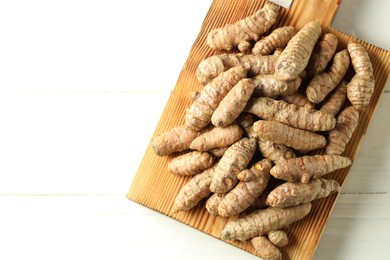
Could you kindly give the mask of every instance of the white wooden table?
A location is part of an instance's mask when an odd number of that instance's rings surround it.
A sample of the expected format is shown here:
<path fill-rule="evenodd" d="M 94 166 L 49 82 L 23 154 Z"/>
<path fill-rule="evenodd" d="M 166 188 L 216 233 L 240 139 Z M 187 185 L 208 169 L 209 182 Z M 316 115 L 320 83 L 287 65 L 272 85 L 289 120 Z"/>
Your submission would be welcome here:
<path fill-rule="evenodd" d="M 212 1 L 156 1 L 98 1 L 85 0 L 55 1 L 36 0 L 0 1 L 0 260 L 29 259 L 220 259 L 257 259 L 251 255 L 126 199 L 125 195 L 172 89 Z M 388 84 L 370 127 L 316 252 L 315 259 L 389 259 L 390 203 L 390 119 L 390 88 Z M 390 49 L 389 11 L 390 2 L 385 0 L 366 1 L 343 0 L 332 26 L 383 48 Z"/>

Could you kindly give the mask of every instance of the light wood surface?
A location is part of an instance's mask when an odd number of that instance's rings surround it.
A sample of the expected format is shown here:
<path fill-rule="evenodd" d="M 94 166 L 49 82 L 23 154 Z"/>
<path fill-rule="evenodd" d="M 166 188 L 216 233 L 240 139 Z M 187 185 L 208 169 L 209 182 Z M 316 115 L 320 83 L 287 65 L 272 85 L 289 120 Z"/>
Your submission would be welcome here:
<path fill-rule="evenodd" d="M 83 0 L 62 2 L 16 0 L 0 3 L 1 36 L 0 47 L 0 259 L 148 259 L 231 259 L 257 259 L 255 256 L 126 199 L 125 194 L 135 174 L 179 74 L 212 1 L 154 1 L 148 2 Z M 388 259 L 390 216 L 390 174 L 390 144 L 389 131 L 390 87 L 389 82 L 372 119 L 358 153 L 317 248 L 314 259 Z M 384 24 L 389 24 L 389 1 L 342 0 L 332 26 L 342 31 L 386 49 L 390 49 L 390 32 Z"/>
<path fill-rule="evenodd" d="M 189 179 L 172 175 L 167 169 L 167 164 L 173 156 L 157 157 L 149 146 L 146 152 L 128 193 L 128 198 L 178 220 L 188 225 L 213 236 L 219 238 L 222 230 L 227 223 L 237 218 L 237 216 L 229 218 L 216 217 L 209 214 L 202 203 L 190 211 L 174 214 L 172 210 L 173 202 L 180 189 Z M 187 60 L 181 72 L 176 85 L 169 99 L 154 133 L 155 136 L 167 131 L 173 127 L 184 124 L 184 116 L 186 109 L 191 103 L 190 94 L 194 91 L 200 90 L 201 86 L 195 78 L 195 70 L 201 60 L 216 53 L 210 50 L 206 44 L 207 33 L 211 30 L 244 18 L 262 7 L 265 1 L 235 1 L 227 3 L 224 1 L 214 0 L 205 18 L 199 35 L 193 45 Z M 282 9 L 278 19 L 277 26 L 291 25 L 301 28 L 308 22 L 315 20 L 320 22 L 324 31 L 335 33 L 339 40 L 339 49 L 345 49 L 348 42 L 359 42 L 363 44 L 369 53 L 374 68 L 376 85 L 369 107 L 360 112 L 360 118 L 359 125 L 347 147 L 344 155 L 354 160 L 373 114 L 383 93 L 390 69 L 390 53 L 357 39 L 329 27 L 337 9 L 339 1 L 321 1 L 310 0 L 306 1 L 295 1 L 289 9 Z M 288 235 L 295 241 L 282 249 L 283 256 L 287 259 L 309 259 L 313 257 L 316 247 L 337 199 L 337 193 L 325 199 L 314 201 L 311 213 L 301 221 L 295 223 L 288 228 Z M 349 171 L 349 167 L 327 175 L 331 178 L 335 178 L 342 186 Z M 254 254 L 254 250 L 250 243 L 237 242 L 235 241 L 230 243 Z"/>

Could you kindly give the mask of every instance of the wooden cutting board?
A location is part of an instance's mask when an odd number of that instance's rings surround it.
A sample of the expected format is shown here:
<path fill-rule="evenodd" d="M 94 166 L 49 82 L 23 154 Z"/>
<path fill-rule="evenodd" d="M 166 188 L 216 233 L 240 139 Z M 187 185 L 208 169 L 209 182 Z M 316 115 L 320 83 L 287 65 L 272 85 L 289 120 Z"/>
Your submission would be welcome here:
<path fill-rule="evenodd" d="M 155 210 L 208 234 L 218 238 L 225 224 L 236 217 L 232 217 L 228 219 L 209 215 L 202 203 L 188 212 L 171 213 L 173 202 L 179 190 L 190 178 L 179 177 L 169 173 L 167 169 L 167 164 L 172 157 L 159 157 L 155 155 L 151 148 L 147 146 L 145 154 L 129 190 L 127 195 L 129 199 Z M 265 1 L 243 0 L 230 1 L 222 0 L 214 0 L 205 18 L 198 36 L 182 69 L 175 87 L 168 101 L 152 137 L 167 131 L 175 126 L 184 124 L 185 110 L 191 103 L 191 93 L 202 88 L 195 77 L 195 71 L 197 66 L 202 59 L 217 53 L 206 46 L 207 33 L 214 28 L 221 27 L 228 23 L 232 23 L 253 13 L 264 5 Z M 339 41 L 338 49 L 345 49 L 348 42 L 358 42 L 364 45 L 368 52 L 373 65 L 376 84 L 370 105 L 360 113 L 359 127 L 355 132 L 352 139 L 347 147 L 345 154 L 353 160 L 356 156 L 373 114 L 377 107 L 383 93 L 390 70 L 390 52 L 367 43 L 332 28 L 330 26 L 341 0 L 295 0 L 290 9 L 282 9 L 277 23 L 272 29 L 286 25 L 292 25 L 299 29 L 309 21 L 316 20 L 320 22 L 324 32 L 332 32 L 338 37 Z M 314 253 L 326 224 L 335 204 L 338 195 L 334 194 L 328 198 L 315 201 L 311 212 L 305 219 L 290 226 L 288 233 L 291 242 L 282 252 L 285 259 L 311 259 Z M 349 172 L 349 168 L 345 168 L 327 176 L 335 179 L 342 185 Z M 230 242 L 235 246 L 253 253 L 253 248 L 250 243 Z"/>

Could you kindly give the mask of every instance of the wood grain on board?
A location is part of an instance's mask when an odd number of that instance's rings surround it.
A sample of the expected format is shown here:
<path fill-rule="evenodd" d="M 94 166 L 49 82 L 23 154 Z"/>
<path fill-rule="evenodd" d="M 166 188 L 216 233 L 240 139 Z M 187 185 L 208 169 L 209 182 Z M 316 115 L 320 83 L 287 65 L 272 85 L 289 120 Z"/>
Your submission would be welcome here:
<path fill-rule="evenodd" d="M 154 154 L 151 148 L 147 146 L 145 154 L 126 197 L 136 202 L 160 212 L 212 236 L 219 238 L 220 233 L 227 222 L 238 217 L 225 218 L 212 216 L 205 210 L 203 202 L 192 210 L 175 214 L 171 211 L 175 197 L 180 189 L 191 177 L 179 177 L 169 173 L 167 169 L 167 164 L 172 156 L 159 157 Z M 155 130 L 153 137 L 169 130 L 173 127 L 184 123 L 185 110 L 191 103 L 191 93 L 202 88 L 195 76 L 195 70 L 201 60 L 218 52 L 210 50 L 205 43 L 207 34 L 210 30 L 241 19 L 253 13 L 264 5 L 265 1 L 238 0 L 234 1 L 214 0 L 205 18 L 198 36 L 183 67 L 178 79 Z M 346 149 L 345 155 L 353 160 L 358 152 L 373 114 L 382 96 L 390 70 L 390 52 L 361 41 L 360 40 L 331 28 L 330 25 L 340 3 L 338 0 L 325 1 L 317 0 L 295 0 L 290 9 L 282 8 L 277 23 L 272 29 L 285 25 L 292 25 L 300 28 L 309 21 L 316 20 L 320 22 L 324 32 L 332 32 L 339 38 L 339 49 L 345 48 L 348 42 L 361 42 L 367 50 L 373 63 L 376 86 L 369 107 L 361 111 L 359 125 Z M 289 227 L 288 233 L 291 242 L 282 252 L 286 259 L 311 259 L 339 194 L 334 194 L 327 198 L 313 202 L 312 212 L 305 218 Z M 343 184 L 349 171 L 349 167 L 327 175 Z M 230 243 L 254 254 L 254 251 L 250 243 L 236 242 Z"/>

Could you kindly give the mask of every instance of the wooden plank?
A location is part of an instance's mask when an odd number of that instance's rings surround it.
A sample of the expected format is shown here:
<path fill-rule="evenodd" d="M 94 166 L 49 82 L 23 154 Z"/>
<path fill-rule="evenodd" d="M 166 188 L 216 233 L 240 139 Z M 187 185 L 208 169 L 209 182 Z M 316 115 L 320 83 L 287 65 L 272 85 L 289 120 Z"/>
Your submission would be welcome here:
<path fill-rule="evenodd" d="M 0 113 L 0 120 L 3 126 L 0 130 L 0 153 L 2 160 L 0 164 L 0 193 L 117 193 L 127 190 L 128 183 L 133 179 L 156 124 L 169 96 L 169 92 L 147 93 L 136 93 L 43 94 L 23 95 L 0 95 L 0 111 L 14 111 L 11 113 Z M 356 158 L 345 186 L 342 192 L 378 192 L 389 191 L 390 184 L 388 175 L 390 138 L 387 134 L 390 130 L 388 122 L 387 112 L 390 107 L 390 93 L 385 93 L 373 118 L 362 145 L 361 151 Z M 138 122 L 142 121 L 142 127 L 134 127 L 132 120 Z M 153 103 L 153 111 L 149 111 L 146 104 Z M 21 184 L 20 179 L 26 180 Z"/>
<path fill-rule="evenodd" d="M 194 230 L 185 225 L 178 225 L 177 221 L 158 214 L 151 210 L 128 201 L 123 194 L 112 196 L 72 196 L 68 195 L 60 196 L 0 196 L 0 206 L 1 210 L 0 221 L 0 259 L 7 260 L 39 259 L 46 260 L 58 259 L 62 260 L 71 259 L 90 259 L 101 260 L 114 259 L 119 260 L 138 259 L 141 255 L 143 259 L 177 259 L 182 256 L 188 259 L 218 259 L 221 255 L 228 254 L 231 260 L 241 258 L 248 259 L 257 259 L 249 254 L 242 254 L 242 250 L 237 249 Z M 169 241 L 168 246 L 160 241 Z M 182 243 L 184 239 L 192 243 Z M 149 223 L 144 225 L 139 223 Z"/>
<path fill-rule="evenodd" d="M 387 112 L 390 108 L 390 93 L 384 93 L 381 101 L 368 129 L 360 150 L 351 169 L 344 186 L 342 192 L 349 193 L 363 193 L 390 192 L 390 177 L 388 173 L 390 168 L 390 136 L 386 133 L 390 133 L 390 121 Z"/>
<path fill-rule="evenodd" d="M 0 189 L 1 193 L 114 193 L 123 192 L 136 169 L 166 101 L 178 73 L 195 35 L 190 35 L 198 27 L 208 7 L 205 1 L 153 1 L 144 5 L 154 7 L 145 12 L 140 5 L 133 6 L 124 1 L 91 5 L 91 1 L 69 1 L 58 17 L 51 16 L 58 5 L 47 5 L 46 1 L 39 0 L 29 4 L 25 1 L 10 1 L 0 12 L 3 21 L 11 21 L 11 25 L 0 29 L 5 40 L 1 42 L 0 113 L 1 126 L 0 131 Z M 251 255 L 166 217 L 124 200 L 123 196 L 86 196 L 22 197 L 17 195 L 0 198 L 0 259 L 127 259 L 141 255 L 146 259 L 218 259 L 222 255 L 227 259 L 258 259 Z M 314 259 L 328 259 L 330 253 L 340 259 L 386 259 L 388 249 L 382 245 L 390 242 L 382 230 L 390 223 L 378 221 L 377 216 L 386 218 L 389 198 L 385 196 L 375 196 L 374 200 L 362 198 L 373 194 L 358 194 L 352 208 L 348 203 L 342 204 L 343 214 L 333 220 L 345 195 L 341 194 L 327 226 L 331 233 L 326 229 Z M 388 191 L 388 158 L 387 148 L 388 119 L 385 115 L 390 106 L 380 106 L 389 98 L 384 94 L 342 191 L 355 193 Z M 352 24 L 358 37 L 376 37 L 378 44 L 385 48 L 389 33 L 376 33 L 379 26 L 372 26 L 376 20 L 384 22 L 380 12 L 367 9 L 364 0 L 343 1 L 341 7 L 349 3 L 343 24 Z M 25 93 L 11 97 L 3 92 L 39 92 L 35 98 L 27 98 Z M 153 78 L 145 68 L 151 64 L 145 53 L 153 52 Z M 361 201 L 369 214 L 363 214 L 364 220 L 359 217 L 360 211 L 354 210 Z M 51 136 L 56 134 L 70 137 L 50 145 Z M 160 40 L 156 51 L 156 38 L 175 39 L 175 44 L 163 44 Z M 84 26 L 88 26 L 88 36 L 80 42 L 74 37 L 85 33 Z M 152 17 L 159 22 L 137 24 L 145 17 Z M 47 33 L 46 26 L 54 26 L 57 38 Z M 56 22 L 66 21 L 65 31 L 56 27 Z M 142 127 L 134 127 L 129 121 L 143 121 Z M 76 131 L 68 132 L 76 121 L 81 128 Z M 145 113 L 143 104 L 153 103 L 153 107 Z M 385 13 L 388 1 L 378 1 Z M 141 41 L 134 41 L 134 35 L 141 39 L 142 51 L 137 51 Z M 69 156 L 65 150 L 72 151 L 77 146 L 78 152 Z M 52 161 L 56 154 L 63 159 Z M 101 35 L 110 35 L 109 39 L 101 39 Z M 67 169 L 56 170 L 65 163 Z M 68 45 L 73 39 L 80 44 Z M 180 12 L 164 12 L 178 8 Z M 204 12 L 196 8 L 205 5 Z M 44 94 L 40 94 L 54 91 L 60 94 Z M 114 133 L 118 142 L 112 143 Z M 43 43 L 53 42 L 49 48 Z M 62 18 L 72 16 L 71 21 Z M 108 122 L 103 128 L 101 121 Z M 36 25 L 43 20 L 43 26 Z M 80 160 L 86 154 L 88 159 Z M 180 30 L 180 38 L 175 30 Z M 390 84 L 385 88 L 390 92 Z M 82 136 L 90 136 L 88 141 Z M 99 143 L 99 153 L 95 147 Z M 349 210 L 355 214 L 350 217 Z M 110 141 L 103 136 L 110 136 Z"/>
<path fill-rule="evenodd" d="M 22 193 L 26 194 L 37 193 L 117 193 L 126 191 L 142 157 L 144 149 L 147 145 L 160 116 L 161 112 L 150 113 L 148 104 L 153 104 L 153 108 L 157 111 L 162 111 L 170 93 L 102 93 L 76 93 L 28 94 L 20 95 L 14 94 L 0 95 L 0 111 L 12 111 L 12 113 L 0 113 L 0 120 L 2 124 L 0 131 L 0 193 L 6 194 Z"/>
<path fill-rule="evenodd" d="M 189 212 L 173 215 L 171 209 L 174 198 L 178 191 L 188 179 L 171 175 L 166 170 L 166 165 L 171 157 L 157 158 L 149 148 L 148 148 L 130 189 L 128 193 L 128 198 L 154 209 L 209 234 L 218 237 L 221 230 L 226 223 L 226 219 L 212 217 L 200 206 Z M 236 1 L 228 3 L 216 0 L 212 5 L 205 19 L 201 30 L 197 39 L 192 47 L 190 54 L 156 128 L 154 135 L 164 132 L 176 125 L 183 124 L 185 109 L 191 102 L 189 93 L 194 90 L 199 90 L 201 86 L 196 81 L 194 74 L 196 67 L 200 60 L 214 53 L 205 46 L 205 39 L 208 31 L 213 28 L 222 26 L 227 23 L 231 23 L 252 13 L 263 5 L 264 1 Z M 331 212 L 337 196 L 332 196 L 324 200 L 314 203 L 312 213 L 302 221 L 292 226 L 289 230 L 289 234 L 296 238 L 296 242 L 284 249 L 284 253 L 286 257 L 304 259 L 312 257 L 315 249 L 328 218 Z M 375 71 L 376 87 L 370 107 L 362 111 L 359 128 L 354 135 L 346 151 L 346 155 L 354 159 L 359 149 L 362 139 L 366 133 L 368 125 L 382 95 L 389 72 L 390 53 L 384 50 L 362 42 L 369 52 Z M 295 1 L 290 10 L 282 13 L 278 25 L 287 24 L 301 26 L 310 19 L 317 19 L 322 21 L 323 28 L 327 28 L 333 18 L 336 9 L 337 1 L 325 1 L 323 6 L 317 5 L 317 1 Z M 340 40 L 340 48 L 345 47 L 348 41 L 361 41 L 329 27 L 330 31 L 336 33 Z M 342 184 L 348 173 L 348 168 L 330 175 L 336 179 Z M 234 245 L 249 251 L 254 252 L 250 245 L 241 243 L 233 243 Z M 325 17 L 315 13 L 303 14 L 308 6 L 311 11 L 321 10 L 321 14 L 327 13 Z M 210 222 L 214 225 L 210 230 Z"/>
<path fill-rule="evenodd" d="M 389 23 L 389 19 L 386 13 L 390 8 L 390 2 L 383 0 L 368 1 L 364 0 L 342 0 L 340 6 L 332 23 L 332 27 L 349 34 L 352 36 L 388 50 L 390 50 L 390 33 L 387 27 L 382 25 Z"/>
<path fill-rule="evenodd" d="M 1 213 L 0 218 L 0 259 L 9 260 L 40 259 L 46 260 L 57 259 L 114 259 L 123 260 L 141 256 L 145 259 L 179 259 L 183 256 L 187 259 L 219 259 L 223 255 L 224 259 L 231 260 L 237 259 L 250 260 L 258 258 L 178 222 L 127 200 L 124 195 L 106 196 L 66 196 L 0 196 Z M 388 251 L 389 238 L 385 230 L 390 224 L 390 194 L 349 194 L 341 195 L 330 219 L 314 259 L 341 259 L 345 260 L 360 259 L 385 259 Z"/>
<path fill-rule="evenodd" d="M 345 260 L 354 259 L 388 259 L 388 247 L 390 240 L 386 231 L 390 225 L 390 193 L 384 193 L 382 194 L 344 194 L 340 196 L 322 237 L 314 258 L 319 260 L 332 259 L 341 259 Z"/>
<path fill-rule="evenodd" d="M 211 2 L 210 0 L 184 2 L 175 0 L 160 1 L 156 0 L 146 3 L 118 0 L 112 1 L 70 0 L 65 4 L 61 2 L 48 3 L 47 0 L 37 0 L 33 3 L 25 0 L 3 2 L 0 12 L 1 23 L 9 25 L 0 28 L 2 38 L 0 52 L 1 59 L 0 64 L 0 92 L 81 92 L 112 91 L 155 90 L 170 90 L 174 87 L 176 80 Z M 167 73 L 166 67 L 172 70 L 172 74 Z M 197 13 L 202 15 L 187 15 Z"/>

